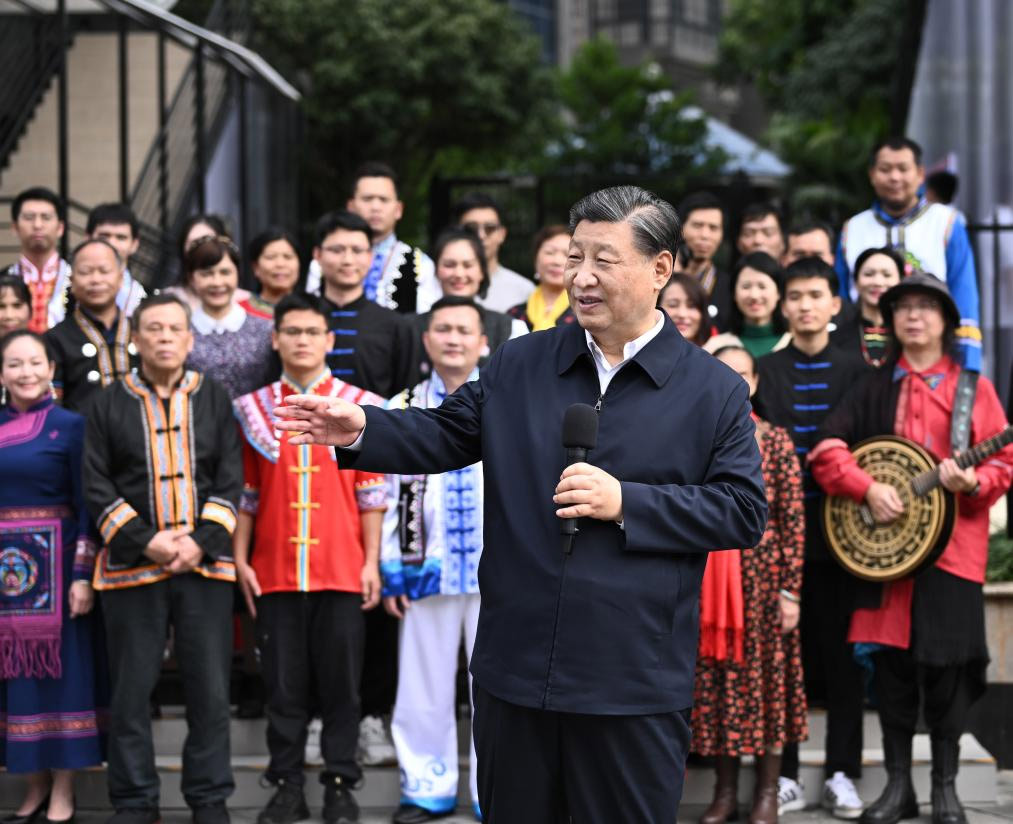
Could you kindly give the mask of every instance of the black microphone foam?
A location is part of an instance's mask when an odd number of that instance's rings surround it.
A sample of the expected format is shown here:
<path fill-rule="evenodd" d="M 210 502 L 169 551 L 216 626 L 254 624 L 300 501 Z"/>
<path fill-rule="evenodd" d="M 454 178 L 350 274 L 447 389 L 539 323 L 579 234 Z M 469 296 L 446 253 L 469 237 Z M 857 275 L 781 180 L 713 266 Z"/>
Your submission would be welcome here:
<path fill-rule="evenodd" d="M 594 408 L 588 404 L 578 403 L 568 407 L 564 414 L 562 433 L 562 443 L 566 450 L 566 466 L 586 461 L 588 451 L 596 447 L 598 428 L 598 415 Z M 563 541 L 564 552 L 568 554 L 572 551 L 573 539 L 578 530 L 576 517 L 561 520 L 560 533 L 564 536 Z"/>
<path fill-rule="evenodd" d="M 562 432 L 562 442 L 565 449 L 580 448 L 587 450 L 593 449 L 596 445 L 598 430 L 598 415 L 593 407 L 587 404 L 577 403 L 568 407 L 564 414 Z"/>

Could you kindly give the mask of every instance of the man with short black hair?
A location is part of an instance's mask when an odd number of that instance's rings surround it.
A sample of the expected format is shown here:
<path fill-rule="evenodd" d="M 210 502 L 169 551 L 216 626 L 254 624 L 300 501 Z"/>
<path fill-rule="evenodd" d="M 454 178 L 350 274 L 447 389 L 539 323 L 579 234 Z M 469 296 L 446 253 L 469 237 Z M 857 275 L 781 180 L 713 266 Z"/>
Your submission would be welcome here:
<path fill-rule="evenodd" d="M 679 261 L 682 271 L 694 277 L 699 281 L 710 301 L 704 322 L 716 325 L 723 330 L 728 320 L 732 303 L 732 295 L 728 274 L 717 269 L 713 259 L 723 241 L 724 211 L 721 201 L 710 192 L 698 192 L 690 195 L 681 202 L 678 210 L 682 225 L 684 247 L 688 252 L 688 259 Z"/>
<path fill-rule="evenodd" d="M 381 599 L 378 557 L 387 490 L 384 475 L 339 469 L 329 448 L 296 446 L 274 428 L 274 410 L 291 393 L 344 398 L 357 403 L 384 404 L 384 399 L 332 376 L 324 360 L 336 337 L 328 328 L 328 313 L 317 298 L 292 294 L 283 298 L 275 307 L 272 343 L 282 362 L 282 379 L 234 400 L 235 413 L 243 432 L 244 485 L 234 543 L 238 580 L 249 611 L 256 618 L 258 645 L 267 694 L 269 764 L 264 778 L 278 789 L 258 818 L 259 824 L 289 824 L 310 817 L 305 801 L 303 760 L 307 731 L 314 710 L 323 720 L 319 746 L 325 763 L 319 779 L 324 786 L 323 820 L 329 824 L 358 820 L 358 806 L 350 791 L 363 776 L 356 757 L 360 711 L 359 693 L 364 647 L 363 611 L 375 608 Z"/>
<path fill-rule="evenodd" d="M 949 205 L 953 202 L 959 186 L 959 180 L 956 174 L 944 169 L 932 173 L 927 176 L 925 182 L 925 196 L 929 202 Z"/>
<path fill-rule="evenodd" d="M 747 206 L 740 215 L 739 230 L 736 245 L 741 256 L 757 252 L 764 252 L 776 260 L 780 260 L 785 250 L 785 242 L 782 215 L 772 203 L 754 203 Z"/>
<path fill-rule="evenodd" d="M 147 293 L 143 286 L 131 276 L 129 269 L 129 258 L 137 252 L 140 243 L 139 222 L 134 212 L 128 205 L 121 203 L 105 203 L 94 207 L 89 213 L 86 229 L 89 238 L 104 240 L 114 247 L 119 254 L 123 265 L 123 280 L 116 299 L 116 304 L 128 318 L 132 315 L 137 306 Z"/>
<path fill-rule="evenodd" d="M 154 755 L 149 701 L 160 675 L 165 642 L 170 626 L 174 628 L 174 647 L 182 678 L 188 730 L 182 753 L 182 791 L 196 824 L 229 824 L 226 800 L 234 789 L 229 748 L 229 670 L 232 648 L 232 607 L 235 576 L 231 541 L 243 479 L 239 435 L 228 394 L 218 383 L 184 366 L 194 341 L 188 307 L 175 295 L 163 293 L 145 298 L 134 313 L 132 338 L 141 362 L 137 372 L 128 373 L 94 398 L 89 413 L 83 462 L 84 498 L 105 542 L 96 564 L 93 587 L 101 592 L 111 680 L 108 780 L 110 801 L 115 810 L 109 824 L 158 824 L 160 783 Z"/>
<path fill-rule="evenodd" d="M 807 218 L 792 222 L 787 232 L 787 242 L 785 251 L 781 261 L 782 266 L 786 267 L 799 260 L 809 257 L 819 258 L 832 267 L 835 261 L 834 252 L 834 233 L 832 228 L 824 222 L 816 219 Z"/>
<path fill-rule="evenodd" d="M 841 230 L 836 259 L 836 268 L 840 279 L 842 297 L 853 301 L 857 300 L 857 292 L 853 279 L 855 263 L 859 255 L 868 248 L 895 247 L 908 261 L 908 274 L 915 269 L 930 274 L 945 283 L 960 313 L 960 324 L 956 331 L 958 358 L 967 371 L 979 372 L 981 367 L 981 332 L 979 326 L 979 296 L 974 258 L 964 219 L 952 206 L 929 202 L 921 191 L 925 178 L 921 146 L 910 138 L 897 136 L 880 141 L 872 151 L 869 161 L 869 180 L 876 196 L 871 207 L 847 219 Z"/>
<path fill-rule="evenodd" d="M 335 336 L 335 343 L 328 353 L 328 366 L 335 377 L 387 398 L 410 385 L 419 359 L 413 331 L 408 322 L 394 311 L 368 299 L 364 293 L 364 283 L 372 257 L 373 230 L 361 216 L 346 210 L 326 213 L 317 222 L 313 255 L 322 275 L 322 297 L 330 314 L 329 325 Z"/>
<path fill-rule="evenodd" d="M 367 298 L 364 293 L 364 284 L 373 254 L 371 243 L 374 229 L 360 216 L 346 210 L 325 214 L 317 223 L 313 254 L 322 274 L 323 299 L 334 341 L 326 359 L 331 374 L 345 382 L 388 398 L 415 383 L 421 357 L 418 339 L 408 318 Z M 394 705 L 397 679 L 397 621 L 381 610 L 371 610 L 366 617 L 366 644 L 361 693 L 362 715 L 359 746 L 361 760 L 368 766 L 395 763 L 396 755 L 385 722 Z"/>
<path fill-rule="evenodd" d="M 504 312 L 527 301 L 535 287 L 531 280 L 502 265 L 499 260 L 499 252 L 507 236 L 507 228 L 504 223 L 501 207 L 491 196 L 480 192 L 472 192 L 463 196 L 451 209 L 452 218 L 455 224 L 472 232 L 480 237 L 485 254 L 490 281 L 485 297 L 475 299 L 483 306 L 497 312 Z"/>
<path fill-rule="evenodd" d="M 289 396 L 276 424 L 297 442 L 334 444 L 341 465 L 426 475 L 484 463 L 485 520 L 480 571 L 482 603 L 472 665 L 480 811 L 491 822 L 667 822 L 676 820 L 690 738 L 689 719 L 699 627 L 699 590 L 708 551 L 758 544 L 768 514 L 746 384 L 732 371 L 680 335 L 671 320 L 656 308 L 658 294 L 670 278 L 679 241 L 679 220 L 671 204 L 636 186 L 620 186 L 592 193 L 575 204 L 570 213 L 571 242 L 564 282 L 577 322 L 518 338 L 501 345 L 477 380 L 465 383 L 436 409 L 384 410 L 303 395 Z M 591 425 L 598 433 L 587 460 L 566 466 L 560 435 L 564 415 L 591 416 L 578 441 L 588 445 Z M 580 518 L 579 533 L 560 539 L 561 521 Z M 575 403 L 589 408 L 566 414 Z"/>
<path fill-rule="evenodd" d="M 401 619 L 398 692 L 391 725 L 401 771 L 401 805 L 393 818 L 393 824 L 418 824 L 452 814 L 457 805 L 459 771 L 456 693 L 459 650 L 463 641 L 468 661 L 474 645 L 480 602 L 477 574 L 482 551 L 483 501 L 482 464 L 478 463 L 449 472 L 423 475 L 390 475 L 392 504 L 384 517 L 384 539 L 381 556 L 385 610 Z M 486 345 L 482 309 L 470 298 L 447 296 L 434 303 L 422 338 L 433 369 L 430 378 L 390 400 L 389 409 L 436 408 L 466 382 L 477 379 L 479 358 Z M 470 750 L 470 796 L 475 812 L 479 814 L 475 749 L 472 742 Z"/>
<path fill-rule="evenodd" d="M 86 415 L 94 396 L 103 388 L 112 384 L 137 366 L 137 349 L 131 338 L 130 321 L 117 305 L 123 273 L 123 261 L 116 249 L 105 240 L 91 239 L 83 242 L 71 254 L 72 278 L 70 287 L 76 305 L 70 315 L 45 334 L 56 363 L 53 386 L 64 407 Z"/>
<path fill-rule="evenodd" d="M 19 260 L 7 268 L 6 273 L 23 278 L 32 295 L 32 311 L 28 326 L 32 331 L 43 333 L 65 318 L 71 274 L 70 264 L 61 258 L 57 246 L 65 231 L 65 209 L 62 200 L 55 192 L 43 187 L 33 187 L 20 192 L 14 199 L 11 207 L 12 227 L 19 241 L 21 254 Z"/>
<path fill-rule="evenodd" d="M 395 229 L 403 214 L 404 205 L 399 196 L 397 176 L 393 169 L 385 163 L 369 162 L 359 167 L 354 176 L 346 209 L 364 219 L 370 228 L 373 240 L 372 255 L 364 276 L 363 291 L 365 298 L 383 307 L 407 314 L 426 311 L 441 294 L 433 262 L 422 250 L 401 241 L 396 237 Z M 307 277 L 307 291 L 323 294 L 319 262 L 313 261 Z"/>
<path fill-rule="evenodd" d="M 834 267 L 816 256 L 801 259 L 784 269 L 781 310 L 789 326 L 791 341 L 785 348 L 758 359 L 759 386 L 753 402 L 764 419 L 789 431 L 802 466 L 805 498 L 806 538 L 800 620 L 804 670 L 810 693 L 826 694 L 827 710 L 825 777 L 822 799 L 836 817 L 855 818 L 862 813 L 862 803 L 851 780 L 861 775 L 863 689 L 860 671 L 845 640 L 854 580 L 830 557 L 820 524 L 822 492 L 813 479 L 805 460 L 823 420 L 864 374 L 866 366 L 857 353 L 831 344 L 829 326 L 832 317 L 841 310 Z M 798 772 L 798 745 L 788 744 L 783 753 L 778 798 L 781 813 L 805 808 Z"/>

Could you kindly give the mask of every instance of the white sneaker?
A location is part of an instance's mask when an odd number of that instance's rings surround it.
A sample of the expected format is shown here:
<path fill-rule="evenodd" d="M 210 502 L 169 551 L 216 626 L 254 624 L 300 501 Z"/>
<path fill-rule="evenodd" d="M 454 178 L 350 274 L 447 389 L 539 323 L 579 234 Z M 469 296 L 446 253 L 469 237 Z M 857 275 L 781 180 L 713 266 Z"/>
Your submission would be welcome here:
<path fill-rule="evenodd" d="M 832 777 L 825 782 L 822 798 L 822 806 L 826 809 L 831 811 L 834 817 L 847 820 L 860 819 L 864 808 L 864 804 L 858 795 L 853 781 L 842 772 L 835 772 Z"/>
<path fill-rule="evenodd" d="M 312 765 L 319 765 L 323 763 L 320 745 L 320 740 L 322 729 L 322 720 L 318 718 L 313 718 L 310 722 L 307 729 L 307 737 L 304 754 L 304 763 Z"/>
<path fill-rule="evenodd" d="M 778 782 L 778 812 L 779 816 L 788 812 L 804 810 L 806 806 L 802 784 L 798 781 L 779 775 Z"/>
<path fill-rule="evenodd" d="M 393 765 L 397 763 L 396 752 L 388 731 L 383 719 L 377 716 L 366 716 L 360 721 L 358 746 L 359 758 L 363 765 L 368 766 Z"/>

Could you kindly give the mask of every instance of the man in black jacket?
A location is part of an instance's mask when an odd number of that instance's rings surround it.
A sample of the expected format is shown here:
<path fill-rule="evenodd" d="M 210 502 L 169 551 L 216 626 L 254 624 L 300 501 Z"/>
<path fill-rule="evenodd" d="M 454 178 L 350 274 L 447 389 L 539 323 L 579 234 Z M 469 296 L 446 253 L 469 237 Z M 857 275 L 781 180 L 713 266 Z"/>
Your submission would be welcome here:
<path fill-rule="evenodd" d="M 412 474 L 443 472 L 483 460 L 485 476 L 485 548 L 478 575 L 483 600 L 472 664 L 480 805 L 486 821 L 498 824 L 578 821 L 669 822 L 675 819 L 681 794 L 697 644 L 699 588 L 708 550 L 755 546 L 766 525 L 766 501 L 745 383 L 719 362 L 684 340 L 654 304 L 669 277 L 679 237 L 678 220 L 670 204 L 635 186 L 594 192 L 573 207 L 566 284 L 578 323 L 509 341 L 496 352 L 478 381 L 467 383 L 435 410 L 373 411 L 329 399 L 289 396 L 278 427 L 300 433 L 292 441 L 336 444 L 341 465 Z M 599 414 L 598 440 L 587 462 L 565 467 L 560 421 L 570 404 L 593 403 Z M 560 548 L 559 518 L 581 519 L 571 554 Z"/>
<path fill-rule="evenodd" d="M 229 824 L 225 803 L 234 786 L 229 753 L 229 670 L 232 642 L 232 604 L 235 575 L 231 540 L 236 524 L 236 508 L 243 481 L 239 435 L 226 390 L 214 381 L 183 366 L 192 344 L 189 310 L 176 296 L 163 293 L 143 299 L 132 317 L 133 339 L 141 361 L 140 369 L 118 379 L 95 397 L 90 406 L 83 462 L 84 496 L 105 544 L 97 560 L 93 586 L 101 591 L 111 678 L 108 786 L 114 813 L 110 824 L 158 824 L 160 788 L 154 757 L 148 702 L 159 677 L 168 629 L 172 624 L 186 705 L 187 735 L 183 748 L 182 792 L 197 824 Z"/>

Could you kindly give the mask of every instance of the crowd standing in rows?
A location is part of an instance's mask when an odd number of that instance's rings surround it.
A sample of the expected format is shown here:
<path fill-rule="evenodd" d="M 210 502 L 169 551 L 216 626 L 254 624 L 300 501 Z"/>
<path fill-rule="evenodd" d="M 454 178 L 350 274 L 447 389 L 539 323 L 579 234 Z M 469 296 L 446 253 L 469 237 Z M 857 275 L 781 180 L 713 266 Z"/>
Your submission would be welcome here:
<path fill-rule="evenodd" d="M 182 227 L 178 283 L 150 296 L 128 270 L 140 243 L 137 219 L 122 203 L 95 207 L 86 236 L 65 262 L 56 250 L 65 228 L 63 203 L 48 189 L 29 189 L 14 200 L 11 217 L 23 254 L 0 278 L 0 355 L 4 400 L 0 415 L 0 571 L 0 712 L 7 718 L 0 759 L 10 771 L 28 773 L 25 796 L 6 824 L 73 818 L 73 770 L 107 761 L 114 824 L 155 824 L 160 818 L 150 708 L 170 628 L 183 685 L 188 727 L 181 786 L 197 824 L 223 824 L 233 783 L 229 757 L 229 685 L 235 584 L 244 607 L 243 642 L 257 650 L 265 691 L 271 796 L 259 824 L 288 824 L 308 817 L 303 762 L 313 718 L 320 718 L 324 821 L 358 821 L 354 794 L 364 765 L 399 763 L 402 793 L 394 824 L 415 824 L 451 814 L 458 799 L 457 681 L 459 648 L 471 656 L 480 602 L 477 573 L 482 551 L 483 477 L 481 464 L 437 475 L 385 475 L 338 468 L 330 448 L 294 444 L 274 426 L 274 410 L 290 394 L 313 394 L 394 408 L 435 407 L 480 371 L 493 351 L 515 337 L 574 322 L 567 295 L 569 226 L 547 225 L 532 238 L 532 280 L 503 266 L 498 256 L 508 233 L 500 205 L 482 192 L 463 197 L 429 255 L 395 236 L 402 209 L 395 172 L 381 163 L 358 171 L 345 206 L 319 217 L 306 272 L 293 234 L 271 226 L 248 242 L 246 260 L 258 288 L 240 289 L 244 260 L 221 217 L 197 214 Z M 814 218 L 787 226 L 771 204 L 752 204 L 738 216 L 735 266 L 726 272 L 715 263 L 730 222 L 720 198 L 700 191 L 679 204 L 684 242 L 657 305 L 685 338 L 712 353 L 749 384 L 771 518 L 758 546 L 710 555 L 701 592 L 699 653 L 692 725 L 695 752 L 715 758 L 715 793 L 702 824 L 735 820 L 740 758 L 755 756 L 758 776 L 749 821 L 762 824 L 804 806 L 797 745 L 806 739 L 808 700 L 827 706 L 825 806 L 839 818 L 891 824 L 918 811 L 909 772 L 919 688 L 932 737 L 932 809 L 937 824 L 964 822 L 954 783 L 967 708 L 982 691 L 985 648 L 981 601 L 988 508 L 1011 484 L 1013 455 L 1007 447 L 983 467 L 959 469 L 951 459 L 949 429 L 959 375 L 981 370 L 975 268 L 962 216 L 951 207 L 926 200 L 918 144 L 898 138 L 882 142 L 869 161 L 874 205 L 835 230 Z M 832 559 L 818 524 L 825 493 L 865 500 L 880 521 L 898 516 L 898 496 L 859 469 L 847 448 L 867 436 L 888 433 L 912 437 L 942 462 L 941 482 L 960 499 L 955 535 L 931 574 L 876 589 L 861 585 Z M 872 647 L 889 783 L 871 805 L 859 798 L 864 690 L 855 643 Z M 993 386 L 982 376 L 974 400 L 971 433 L 978 442 L 1006 426 Z M 480 820 L 472 745 L 469 796 Z M 946 601 L 947 626 L 931 604 Z"/>

